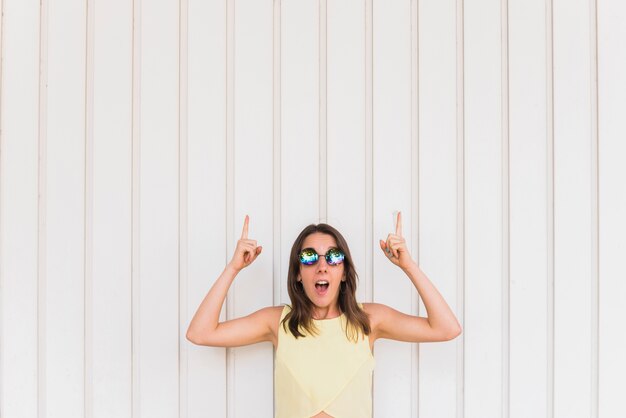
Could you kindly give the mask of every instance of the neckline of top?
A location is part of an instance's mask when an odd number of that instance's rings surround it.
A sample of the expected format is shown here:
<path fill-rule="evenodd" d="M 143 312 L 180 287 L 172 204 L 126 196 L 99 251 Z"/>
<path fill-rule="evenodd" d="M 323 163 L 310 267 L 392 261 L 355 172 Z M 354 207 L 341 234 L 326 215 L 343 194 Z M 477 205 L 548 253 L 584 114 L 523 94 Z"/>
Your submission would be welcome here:
<path fill-rule="evenodd" d="M 320 322 L 330 321 L 339 319 L 345 315 L 346 314 L 342 313 L 339 316 L 332 318 L 318 319 L 312 318 L 313 321 Z"/>

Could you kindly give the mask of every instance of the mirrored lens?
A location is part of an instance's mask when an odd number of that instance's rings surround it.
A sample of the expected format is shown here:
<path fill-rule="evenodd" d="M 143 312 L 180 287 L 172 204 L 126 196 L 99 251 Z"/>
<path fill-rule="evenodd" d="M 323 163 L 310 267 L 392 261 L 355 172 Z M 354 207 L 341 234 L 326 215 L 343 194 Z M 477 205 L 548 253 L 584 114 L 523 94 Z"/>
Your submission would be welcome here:
<path fill-rule="evenodd" d="M 315 264 L 318 260 L 318 254 L 312 249 L 304 249 L 300 254 L 300 261 L 302 264 L 309 265 Z"/>
<path fill-rule="evenodd" d="M 328 251 L 326 255 L 326 259 L 328 264 L 335 265 L 339 264 L 343 261 L 345 256 L 344 255 L 341 251 L 335 248 L 333 248 Z"/>

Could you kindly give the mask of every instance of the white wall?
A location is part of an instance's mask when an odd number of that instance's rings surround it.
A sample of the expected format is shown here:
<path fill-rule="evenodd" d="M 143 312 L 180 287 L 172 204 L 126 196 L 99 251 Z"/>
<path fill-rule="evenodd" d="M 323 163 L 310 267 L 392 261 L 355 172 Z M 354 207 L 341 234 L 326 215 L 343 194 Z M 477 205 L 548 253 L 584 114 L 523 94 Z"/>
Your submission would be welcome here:
<path fill-rule="evenodd" d="M 290 303 L 285 285 L 289 250 L 298 232 L 309 223 L 330 222 L 347 237 L 360 274 L 358 300 L 385 303 L 405 313 L 428 315 L 409 279 L 383 257 L 377 241 L 393 231 L 393 212 L 401 209 L 410 252 L 458 316 L 465 332 L 446 343 L 412 344 L 379 339 L 375 346 L 374 416 L 441 418 L 606 418 L 626 415 L 623 393 L 626 370 L 625 304 L 626 198 L 626 48 L 626 5 L 618 0 L 364 0 L 222 0 L 132 0 L 2 0 L 0 92 L 0 414 L 1 418 L 74 418 L 271 417 L 273 409 L 273 349 L 269 343 L 231 349 L 198 347 L 185 340 L 186 328 L 195 310 L 232 255 L 246 213 L 251 216 L 250 235 L 265 248 L 262 255 L 236 279 L 225 304 L 221 320 L 246 315 L 265 306 Z"/>

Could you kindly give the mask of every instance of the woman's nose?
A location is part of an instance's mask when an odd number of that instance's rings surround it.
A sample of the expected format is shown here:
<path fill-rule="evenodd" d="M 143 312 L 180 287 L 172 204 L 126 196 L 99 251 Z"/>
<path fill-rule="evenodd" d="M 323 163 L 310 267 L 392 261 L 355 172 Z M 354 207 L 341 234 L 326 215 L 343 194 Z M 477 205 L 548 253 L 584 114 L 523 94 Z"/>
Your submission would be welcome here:
<path fill-rule="evenodd" d="M 327 270 L 328 265 L 326 261 L 325 257 L 320 257 L 317 264 L 317 270 L 320 271 L 320 270 L 325 271 Z"/>

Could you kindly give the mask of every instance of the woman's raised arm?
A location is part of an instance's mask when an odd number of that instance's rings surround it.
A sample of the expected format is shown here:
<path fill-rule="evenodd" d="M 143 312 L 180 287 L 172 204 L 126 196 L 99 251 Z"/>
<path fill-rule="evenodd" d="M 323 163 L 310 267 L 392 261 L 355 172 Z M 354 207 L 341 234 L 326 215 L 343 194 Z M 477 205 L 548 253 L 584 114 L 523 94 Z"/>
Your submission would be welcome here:
<path fill-rule="evenodd" d="M 271 340 L 272 335 L 270 325 L 272 307 L 263 309 L 245 317 L 219 323 L 219 315 L 228 290 L 234 279 L 241 270 L 251 264 L 262 251 L 262 247 L 257 245 L 255 240 L 248 239 L 248 231 L 249 217 L 246 216 L 241 237 L 238 241 L 233 257 L 209 291 L 200 305 L 191 321 L 186 334 L 186 338 L 195 344 L 202 345 L 227 347 L 244 345 Z"/>
<path fill-rule="evenodd" d="M 389 260 L 402 269 L 414 285 L 423 301 L 429 317 L 418 317 L 404 314 L 392 308 L 379 304 L 371 304 L 370 310 L 374 311 L 379 319 L 377 331 L 381 338 L 412 342 L 420 342 L 447 341 L 457 337 L 462 332 L 462 328 L 453 312 L 439 292 L 410 256 L 406 245 L 406 241 L 402 235 L 402 222 L 401 213 L 397 214 L 396 233 L 388 235 L 387 241 L 380 240 L 380 246 Z"/>

